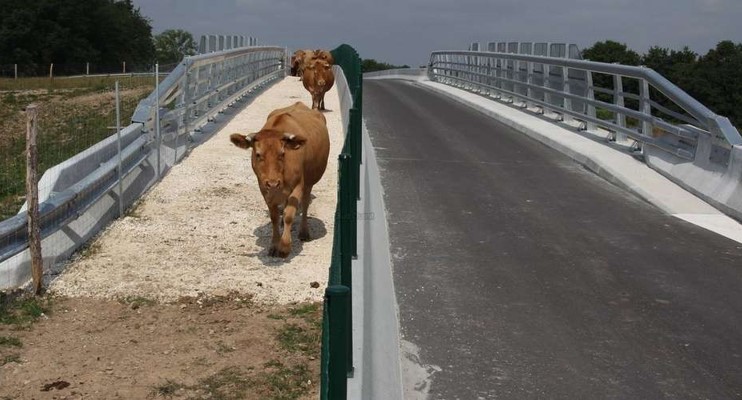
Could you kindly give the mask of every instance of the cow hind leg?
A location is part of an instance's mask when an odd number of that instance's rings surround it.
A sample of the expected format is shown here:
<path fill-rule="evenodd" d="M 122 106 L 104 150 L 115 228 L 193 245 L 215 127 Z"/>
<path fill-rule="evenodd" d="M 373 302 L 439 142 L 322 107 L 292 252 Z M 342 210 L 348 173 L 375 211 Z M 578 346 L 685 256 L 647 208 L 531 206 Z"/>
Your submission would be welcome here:
<path fill-rule="evenodd" d="M 311 199 L 311 193 L 312 187 L 310 186 L 305 189 L 303 193 L 301 202 L 302 208 L 302 218 L 298 238 L 302 241 L 307 241 L 312 240 L 309 233 L 308 222 L 308 210 Z"/>

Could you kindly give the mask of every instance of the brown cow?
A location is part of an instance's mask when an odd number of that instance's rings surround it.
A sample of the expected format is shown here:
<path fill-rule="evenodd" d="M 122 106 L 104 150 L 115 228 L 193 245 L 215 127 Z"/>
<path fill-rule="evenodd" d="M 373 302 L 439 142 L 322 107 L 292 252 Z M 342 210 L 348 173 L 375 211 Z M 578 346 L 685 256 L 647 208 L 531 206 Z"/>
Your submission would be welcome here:
<path fill-rule="evenodd" d="M 287 257 L 291 250 L 291 227 L 300 203 L 302 208 L 302 218 L 298 238 L 304 242 L 310 239 L 307 219 L 312 188 L 321 178 L 326 168 L 329 152 L 329 137 L 324 116 L 320 112 L 310 109 L 302 103 L 298 102 L 291 106 L 275 110 L 269 114 L 267 121 L 260 131 L 246 135 L 232 134 L 229 139 L 237 146 L 244 149 L 252 148 L 251 164 L 258 181 L 259 188 L 269 209 L 272 226 L 272 245 L 269 251 L 270 256 Z M 283 234 L 279 233 L 280 207 L 283 207 Z"/>
<path fill-rule="evenodd" d="M 304 59 L 305 54 L 305 50 L 298 50 L 294 52 L 291 58 L 291 76 L 301 76 L 300 69 Z"/>
<path fill-rule="evenodd" d="M 325 110 L 324 99 L 325 93 L 330 90 L 334 83 L 334 74 L 331 65 L 325 61 L 317 59 L 312 61 L 305 67 L 302 81 L 304 86 L 310 93 L 312 97 L 312 109 Z"/>

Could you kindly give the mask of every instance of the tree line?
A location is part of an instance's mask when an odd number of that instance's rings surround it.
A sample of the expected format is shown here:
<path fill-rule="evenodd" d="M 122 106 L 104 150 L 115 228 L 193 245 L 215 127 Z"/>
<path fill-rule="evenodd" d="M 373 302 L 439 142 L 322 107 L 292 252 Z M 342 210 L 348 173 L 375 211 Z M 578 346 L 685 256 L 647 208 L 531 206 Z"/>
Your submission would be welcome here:
<path fill-rule="evenodd" d="M 183 30 L 169 30 L 153 37 L 151 23 L 130 0 L 0 0 L 0 63 L 28 66 L 56 64 L 81 64 L 88 63 L 107 66 L 116 66 L 124 62 L 130 65 L 149 66 L 156 62 L 163 64 L 179 62 L 184 55 L 195 54 L 196 46 L 191 34 Z"/>
<path fill-rule="evenodd" d="M 631 49 L 625 44 L 609 40 L 596 43 L 582 52 L 583 58 L 588 60 L 629 65 L 643 65 L 656 71 L 716 113 L 728 117 L 737 127 L 742 127 L 742 43 L 735 43 L 731 41 L 722 41 L 703 55 L 699 55 L 687 47 L 677 50 L 656 46 L 650 48 L 644 55 Z"/>

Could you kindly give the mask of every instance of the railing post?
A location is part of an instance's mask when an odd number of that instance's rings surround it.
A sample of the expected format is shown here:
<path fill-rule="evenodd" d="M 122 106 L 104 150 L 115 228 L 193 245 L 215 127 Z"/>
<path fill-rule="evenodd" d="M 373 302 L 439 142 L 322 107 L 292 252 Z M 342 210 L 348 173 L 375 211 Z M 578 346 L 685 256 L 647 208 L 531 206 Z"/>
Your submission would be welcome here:
<path fill-rule="evenodd" d="M 340 207 L 341 234 L 340 241 L 340 262 L 341 284 L 352 290 L 352 245 L 354 225 L 356 218 L 352 213 L 353 208 L 352 206 L 355 201 L 353 194 L 352 178 L 352 173 L 353 169 L 351 156 L 343 153 L 339 156 L 341 176 L 340 188 L 341 192 L 339 197 L 341 202 Z M 347 342 L 352 348 L 352 316 L 347 321 Z M 352 376 L 353 368 L 353 362 L 352 351 L 347 354 L 348 365 L 348 374 Z M 348 302 L 352 305 L 352 295 Z M 352 314 L 352 308 L 347 314 Z"/>
<path fill-rule="evenodd" d="M 121 123 L 120 102 L 119 81 L 115 80 L 115 97 L 116 121 L 117 143 L 117 164 L 118 186 L 118 201 L 119 217 L 122 217 L 124 213 L 123 188 L 122 152 L 121 133 Z"/>
<path fill-rule="evenodd" d="M 562 79 L 562 93 L 567 94 L 571 94 L 571 86 L 569 78 L 569 67 L 561 67 Z M 570 98 L 562 96 L 562 103 L 565 110 L 570 112 L 573 111 L 572 102 Z M 573 120 L 572 115 L 565 111 L 562 115 L 562 120 L 565 122 L 569 122 Z"/>
<path fill-rule="evenodd" d="M 154 120 L 155 127 L 155 131 L 157 150 L 157 159 L 156 174 L 158 181 L 161 176 L 161 151 L 162 143 L 160 121 L 160 102 L 159 79 L 159 65 L 157 62 L 155 65 L 155 121 Z M 177 129 L 176 134 L 177 136 Z"/>
<path fill-rule="evenodd" d="M 592 72 L 586 69 L 586 76 L 587 96 L 588 100 L 587 107 L 587 116 L 596 119 L 596 106 L 591 102 L 595 100 L 593 81 Z M 595 122 L 588 120 L 586 123 L 586 130 L 593 131 L 597 129 Z"/>
<path fill-rule="evenodd" d="M 327 302 L 330 331 L 329 338 L 328 383 L 328 398 L 332 400 L 339 399 L 346 399 L 347 395 L 348 359 L 348 354 L 351 347 L 344 328 L 349 324 L 346 322 L 351 320 L 350 311 L 351 307 L 350 302 L 351 297 L 350 290 L 347 286 L 339 285 L 329 286 L 325 291 Z"/>
<path fill-rule="evenodd" d="M 624 108 L 624 101 L 623 86 L 622 77 L 619 75 L 613 75 L 614 87 L 614 97 L 613 95 L 614 104 L 619 107 Z M 622 128 L 626 128 L 626 119 L 625 114 L 621 113 L 616 113 L 616 124 Z M 620 142 L 625 141 L 627 138 L 626 134 L 619 131 L 616 135 L 616 140 Z"/>
<path fill-rule="evenodd" d="M 640 112 L 649 117 L 651 117 L 651 108 L 650 97 L 649 84 L 646 79 L 640 79 Z M 648 137 L 652 137 L 652 123 L 646 120 L 642 120 L 641 127 L 642 125 L 642 135 Z"/>

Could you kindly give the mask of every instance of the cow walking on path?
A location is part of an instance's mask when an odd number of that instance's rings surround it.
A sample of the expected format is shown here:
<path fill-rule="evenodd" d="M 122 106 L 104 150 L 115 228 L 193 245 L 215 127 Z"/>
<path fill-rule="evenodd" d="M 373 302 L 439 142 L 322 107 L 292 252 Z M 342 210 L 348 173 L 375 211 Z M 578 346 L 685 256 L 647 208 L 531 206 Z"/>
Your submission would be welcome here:
<path fill-rule="evenodd" d="M 329 138 L 325 117 L 320 112 L 310 109 L 300 101 L 291 106 L 275 110 L 269 114 L 267 121 L 260 131 L 246 135 L 233 133 L 229 139 L 237 146 L 244 149 L 252 148 L 251 164 L 258 181 L 259 188 L 269 209 L 272 226 L 272 245 L 269 251 L 270 256 L 286 258 L 291 250 L 291 229 L 299 204 L 302 208 L 302 217 L 298 238 L 303 241 L 310 240 L 308 225 L 308 210 L 313 186 L 320 180 L 325 171 L 329 154 Z M 283 206 L 283 233 L 280 232 L 280 210 Z"/>
<path fill-rule="evenodd" d="M 325 110 L 324 99 L 325 93 L 330 90 L 334 83 L 334 75 L 331 64 L 321 59 L 315 59 L 304 66 L 303 76 L 302 80 L 304 87 L 308 90 L 312 97 L 312 109 Z"/>

